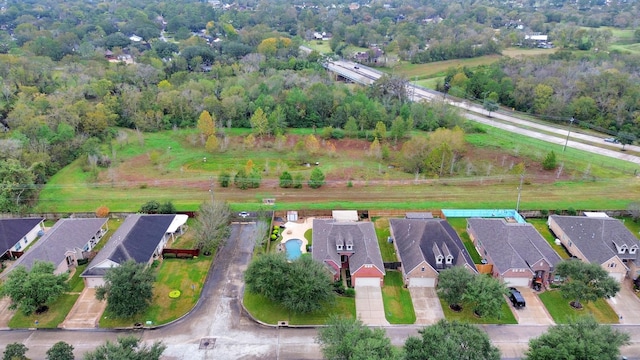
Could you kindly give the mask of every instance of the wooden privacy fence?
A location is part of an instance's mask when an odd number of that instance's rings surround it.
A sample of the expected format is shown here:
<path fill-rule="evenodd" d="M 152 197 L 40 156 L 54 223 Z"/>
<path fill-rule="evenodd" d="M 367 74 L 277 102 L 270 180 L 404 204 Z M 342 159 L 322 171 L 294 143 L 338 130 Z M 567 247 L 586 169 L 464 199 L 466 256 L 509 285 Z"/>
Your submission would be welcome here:
<path fill-rule="evenodd" d="M 199 249 L 175 249 L 165 248 L 162 252 L 163 257 L 168 257 L 165 255 L 169 254 L 173 254 L 177 258 L 192 258 L 198 256 L 199 256 Z"/>

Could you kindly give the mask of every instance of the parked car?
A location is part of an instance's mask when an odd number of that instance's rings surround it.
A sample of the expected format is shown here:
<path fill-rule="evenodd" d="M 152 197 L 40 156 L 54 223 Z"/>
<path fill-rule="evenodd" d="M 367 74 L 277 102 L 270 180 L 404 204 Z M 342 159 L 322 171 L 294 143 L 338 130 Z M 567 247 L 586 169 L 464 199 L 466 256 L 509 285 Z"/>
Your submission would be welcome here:
<path fill-rule="evenodd" d="M 606 142 L 613 143 L 617 143 L 615 144 L 619 143 L 619 140 L 615 138 L 605 138 L 604 141 Z"/>
<path fill-rule="evenodd" d="M 238 215 L 243 218 L 245 218 L 249 216 L 249 213 L 244 211 L 242 213 L 241 211 Z"/>
<path fill-rule="evenodd" d="M 512 287 L 508 289 L 510 290 L 509 298 L 515 308 L 521 308 L 526 306 L 526 303 L 524 298 L 520 292 L 515 288 Z"/>

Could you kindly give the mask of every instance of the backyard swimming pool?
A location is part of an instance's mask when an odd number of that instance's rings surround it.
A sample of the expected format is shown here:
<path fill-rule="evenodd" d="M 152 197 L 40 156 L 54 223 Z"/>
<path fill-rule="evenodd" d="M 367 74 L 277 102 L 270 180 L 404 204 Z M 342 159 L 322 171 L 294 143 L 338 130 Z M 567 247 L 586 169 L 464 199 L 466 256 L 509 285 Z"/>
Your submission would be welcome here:
<path fill-rule="evenodd" d="M 291 239 L 285 242 L 286 251 L 286 255 L 288 260 L 294 260 L 298 259 L 301 255 L 301 249 L 302 241 L 299 239 Z"/>

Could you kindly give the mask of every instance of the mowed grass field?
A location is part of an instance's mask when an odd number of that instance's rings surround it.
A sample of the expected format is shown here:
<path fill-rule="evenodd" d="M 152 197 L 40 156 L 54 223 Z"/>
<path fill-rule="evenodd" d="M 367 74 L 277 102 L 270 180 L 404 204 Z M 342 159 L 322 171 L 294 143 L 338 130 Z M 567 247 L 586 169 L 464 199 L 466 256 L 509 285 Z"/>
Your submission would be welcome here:
<path fill-rule="evenodd" d="M 127 143 L 114 145 L 116 155 L 112 168 L 85 171 L 84 159 L 80 159 L 60 171 L 43 187 L 36 211 L 71 212 L 93 211 L 103 205 L 114 211 L 136 211 L 149 200 L 171 201 L 181 210 L 194 210 L 204 201 L 210 199 L 212 186 L 216 198 L 228 201 L 234 209 L 253 210 L 261 208 L 263 198 L 276 198 L 276 209 L 342 209 L 346 208 L 393 209 L 440 208 L 452 207 L 515 208 L 519 177 L 508 172 L 508 164 L 500 165 L 502 156 L 517 156 L 533 167 L 552 149 L 563 164 L 563 177 L 554 181 L 554 170 L 548 173 L 544 182 L 526 175 L 521 195 L 520 209 L 625 209 L 629 202 L 640 195 L 639 179 L 633 175 L 637 165 L 568 148 L 564 154 L 558 146 L 488 127 L 485 134 L 467 134 L 469 166 L 485 169 L 473 175 L 450 178 L 428 178 L 421 176 L 416 182 L 414 175 L 405 173 L 399 168 L 389 169 L 386 163 L 368 157 L 365 151 L 319 155 L 320 168 L 327 177 L 327 184 L 319 189 L 283 189 L 278 187 L 278 175 L 285 170 L 308 177 L 312 169 L 299 165 L 291 148 L 280 152 L 270 148 L 247 150 L 239 148 L 222 153 L 208 153 L 198 144 L 194 145 L 187 140 L 194 130 L 172 131 L 144 134 L 144 142 L 131 138 Z M 224 170 L 232 175 L 250 160 L 262 170 L 262 183 L 259 189 L 241 190 L 234 187 L 220 188 L 217 178 Z M 474 159 L 475 149 L 489 150 L 492 158 Z M 301 135 L 311 130 L 297 130 Z M 233 131 L 242 134 L 249 130 Z"/>

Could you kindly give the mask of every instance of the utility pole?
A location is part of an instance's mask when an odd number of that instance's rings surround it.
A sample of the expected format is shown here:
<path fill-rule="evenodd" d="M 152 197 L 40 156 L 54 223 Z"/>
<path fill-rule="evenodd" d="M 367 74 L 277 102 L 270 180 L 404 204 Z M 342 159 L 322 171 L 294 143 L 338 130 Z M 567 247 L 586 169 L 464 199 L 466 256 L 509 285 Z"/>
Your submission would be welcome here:
<path fill-rule="evenodd" d="M 211 201 L 212 205 L 214 201 L 214 192 L 213 187 L 214 189 L 214 184 L 213 177 L 211 177 L 211 180 L 209 192 L 211 197 Z"/>
<path fill-rule="evenodd" d="M 523 184 L 524 174 L 521 174 L 520 179 L 520 183 L 518 188 L 518 192 L 516 208 L 516 212 L 518 212 L 521 198 L 521 193 Z"/>
<path fill-rule="evenodd" d="M 565 151 L 569 140 L 571 128 L 571 126 L 575 120 L 574 117 L 571 117 L 570 120 L 570 125 L 568 131 L 568 132 L 565 143 L 563 148 L 563 152 Z"/>

